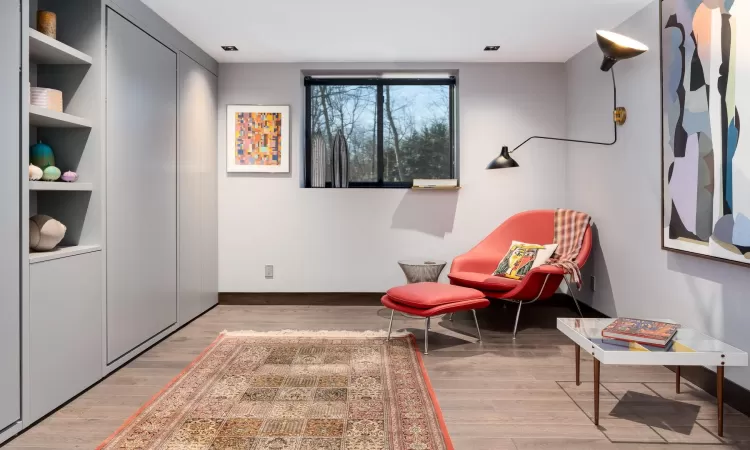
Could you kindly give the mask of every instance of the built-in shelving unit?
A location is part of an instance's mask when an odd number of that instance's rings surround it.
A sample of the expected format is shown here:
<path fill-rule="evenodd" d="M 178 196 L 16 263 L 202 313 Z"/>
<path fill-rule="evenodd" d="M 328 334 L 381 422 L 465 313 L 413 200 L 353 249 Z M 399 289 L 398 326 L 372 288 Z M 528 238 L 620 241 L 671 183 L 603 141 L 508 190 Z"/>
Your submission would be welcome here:
<path fill-rule="evenodd" d="M 22 202 L 25 217 L 21 220 L 23 249 L 22 316 L 23 329 L 22 334 L 22 419 L 24 424 L 31 424 L 99 379 L 102 375 L 103 285 L 104 250 L 103 237 L 103 144 L 101 126 L 104 103 L 102 62 L 104 53 L 103 28 L 103 2 L 99 0 L 35 0 L 28 3 L 28 21 L 23 31 L 29 55 L 22 60 L 24 78 L 22 82 L 22 116 L 25 122 L 20 172 L 25 176 L 30 163 L 29 147 L 40 142 L 51 147 L 54 158 L 53 165 L 62 172 L 73 171 L 80 177 L 77 182 L 22 180 Z M 29 248 L 29 219 L 35 215 L 46 215 L 62 223 L 66 230 L 63 238 L 52 251 L 35 251 Z M 53 89 L 62 92 L 63 112 L 31 105 L 29 86 Z M 54 12 L 57 18 L 57 32 L 54 38 L 36 31 L 36 14 L 39 9 Z"/>
<path fill-rule="evenodd" d="M 215 147 L 217 141 L 218 63 L 136 0 L 17 0 L 0 3 L 0 106 L 0 195 L 8 213 L 0 215 L 0 258 L 0 286 L 9 301 L 0 302 L 0 444 L 30 426 L 195 317 L 217 303 L 218 280 L 217 163 Z M 46 215 L 65 225 L 64 237 L 51 252 L 30 250 L 32 216 Z M 78 173 L 77 182 L 29 181 L 30 147 L 40 143 L 50 147 L 33 149 L 36 164 Z M 31 106 L 31 88 L 53 89 L 62 93 L 62 112 Z M 37 31 L 36 17 L 39 10 L 56 14 L 56 31 L 52 38 Z M 145 125 L 138 120 L 146 113 L 153 115 Z"/>
<path fill-rule="evenodd" d="M 74 182 L 70 183 L 66 182 L 33 181 L 32 181 L 29 181 L 29 190 L 34 191 L 93 191 L 93 183 L 85 182 Z"/>
<path fill-rule="evenodd" d="M 29 58 L 32 63 L 41 64 L 80 64 L 91 65 L 93 60 L 90 56 L 79 51 L 74 48 L 49 37 L 30 27 L 29 32 Z"/>
<path fill-rule="evenodd" d="M 29 257 L 29 262 L 32 264 L 68 257 L 89 253 L 102 250 L 100 245 L 80 245 L 78 246 L 73 246 L 59 247 L 51 251 L 45 252 L 30 252 Z"/>
<path fill-rule="evenodd" d="M 52 128 L 91 128 L 92 124 L 89 120 L 69 114 L 55 111 L 33 105 L 29 105 L 29 123 L 31 126 Z"/>

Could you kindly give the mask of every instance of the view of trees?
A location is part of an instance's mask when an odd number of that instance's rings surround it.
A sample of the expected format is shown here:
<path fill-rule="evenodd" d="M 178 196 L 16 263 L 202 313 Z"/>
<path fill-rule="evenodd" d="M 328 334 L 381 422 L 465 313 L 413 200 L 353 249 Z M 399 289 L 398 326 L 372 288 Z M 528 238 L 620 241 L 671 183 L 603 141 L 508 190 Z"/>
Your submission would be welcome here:
<path fill-rule="evenodd" d="M 450 89 L 448 85 L 428 86 L 387 86 L 383 88 L 383 145 L 384 171 L 383 178 L 385 182 L 410 182 L 415 178 L 451 178 L 450 111 Z M 378 87 L 370 85 L 313 85 L 311 93 L 311 122 L 313 135 L 318 134 L 324 137 L 329 154 L 333 139 L 340 129 L 346 137 L 349 151 L 349 179 L 353 182 L 378 182 L 378 131 L 377 108 Z"/>

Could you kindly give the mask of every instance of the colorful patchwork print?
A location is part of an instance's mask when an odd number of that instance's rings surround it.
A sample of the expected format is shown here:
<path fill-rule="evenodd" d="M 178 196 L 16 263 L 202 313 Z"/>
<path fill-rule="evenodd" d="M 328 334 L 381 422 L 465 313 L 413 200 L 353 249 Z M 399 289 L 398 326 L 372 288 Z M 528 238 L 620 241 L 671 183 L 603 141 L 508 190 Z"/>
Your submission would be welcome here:
<path fill-rule="evenodd" d="M 240 165 L 279 165 L 281 160 L 282 146 L 282 135 L 281 131 L 282 121 L 282 113 L 253 113 L 245 112 L 235 114 L 235 164 Z"/>

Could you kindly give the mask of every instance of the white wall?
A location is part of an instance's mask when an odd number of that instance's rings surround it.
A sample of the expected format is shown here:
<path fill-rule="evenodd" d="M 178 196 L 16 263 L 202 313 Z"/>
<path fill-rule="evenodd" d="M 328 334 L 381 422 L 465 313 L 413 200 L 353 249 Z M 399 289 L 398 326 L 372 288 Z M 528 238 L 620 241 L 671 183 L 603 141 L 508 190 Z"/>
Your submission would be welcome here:
<path fill-rule="evenodd" d="M 661 137 L 659 35 L 659 2 L 653 3 L 624 23 L 617 31 L 646 43 L 652 51 L 631 61 L 623 61 L 615 66 L 618 79 L 619 104 L 628 108 L 628 122 L 620 131 L 620 141 L 612 148 L 574 144 L 569 146 L 567 189 L 570 207 L 590 213 L 597 224 L 598 240 L 590 270 L 596 276 L 597 292 L 583 290 L 586 301 L 599 310 L 611 316 L 631 316 L 674 319 L 687 326 L 694 327 L 750 352 L 750 304 L 747 294 L 750 290 L 750 269 L 661 250 Z M 611 132 L 611 83 L 609 75 L 598 71 L 602 53 L 594 44 L 566 63 L 567 78 L 568 136 L 605 140 Z M 750 389 L 750 369 L 728 368 L 727 377 Z"/>
<path fill-rule="evenodd" d="M 407 258 L 440 258 L 448 261 L 469 249 L 508 217 L 523 210 L 562 207 L 565 200 L 565 145 L 541 142 L 516 153 L 521 169 L 505 171 L 486 171 L 485 166 L 498 154 L 503 144 L 511 146 L 534 134 L 563 135 L 565 131 L 565 73 L 563 64 L 446 64 L 442 65 L 222 64 L 219 71 L 219 292 L 381 292 L 405 281 L 396 260 Z M 379 189 L 314 190 L 300 188 L 303 156 L 303 71 L 391 70 L 445 69 L 458 71 L 460 177 L 463 188 L 460 192 L 419 192 Z M 245 174 L 225 173 L 226 104 L 291 104 L 293 155 L 290 175 Z M 275 265 L 275 280 L 265 280 L 263 264 Z"/>

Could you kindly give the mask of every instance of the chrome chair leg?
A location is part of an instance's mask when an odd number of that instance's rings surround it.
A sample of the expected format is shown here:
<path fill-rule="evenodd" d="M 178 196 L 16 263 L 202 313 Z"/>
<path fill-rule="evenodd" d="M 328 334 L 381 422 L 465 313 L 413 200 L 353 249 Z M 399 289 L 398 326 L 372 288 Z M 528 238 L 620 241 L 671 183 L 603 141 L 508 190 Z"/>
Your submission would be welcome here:
<path fill-rule="evenodd" d="M 582 319 L 584 317 L 578 301 L 574 293 L 574 291 L 568 278 L 564 276 L 564 278 L 568 287 L 569 293 L 573 300 Z"/>
<path fill-rule="evenodd" d="M 392 329 L 393 319 L 395 311 L 393 310 L 392 310 L 389 324 L 388 335 L 387 340 L 390 341 L 391 333 Z"/>
<path fill-rule="evenodd" d="M 518 324 L 520 316 L 520 314 L 523 302 L 519 301 L 518 303 L 519 303 L 516 317 L 515 322 L 515 324 L 513 332 L 513 340 L 517 339 L 516 338 Z"/>
<path fill-rule="evenodd" d="M 454 316 L 455 313 L 454 312 L 450 314 L 449 321 L 451 321 L 452 323 Z"/>
<path fill-rule="evenodd" d="M 475 310 L 472 310 L 473 315 L 477 331 L 478 337 L 478 342 L 482 343 L 482 339 L 480 329 L 478 323 L 476 312 Z"/>
<path fill-rule="evenodd" d="M 537 296 L 532 300 L 527 303 L 531 304 L 535 302 L 540 299 L 545 290 L 548 281 L 550 277 L 550 274 L 547 274 Z M 520 314 L 523 302 L 521 300 L 517 300 L 519 304 L 516 316 L 515 323 L 513 331 L 513 340 L 517 339 L 516 338 L 517 331 Z"/>
<path fill-rule="evenodd" d="M 430 323 L 430 317 L 426 317 L 425 320 L 425 335 L 424 350 L 424 354 L 427 355 L 428 353 L 428 334 Z"/>

